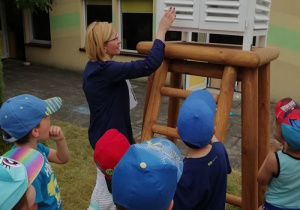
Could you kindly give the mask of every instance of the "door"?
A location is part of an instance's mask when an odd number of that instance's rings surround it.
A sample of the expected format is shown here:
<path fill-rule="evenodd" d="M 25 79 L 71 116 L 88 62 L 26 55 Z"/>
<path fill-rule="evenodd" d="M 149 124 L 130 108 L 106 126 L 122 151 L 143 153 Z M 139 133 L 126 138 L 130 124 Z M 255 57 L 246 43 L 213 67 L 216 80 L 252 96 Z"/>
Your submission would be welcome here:
<path fill-rule="evenodd" d="M 7 58 L 8 56 L 8 43 L 7 36 L 5 16 L 3 4 L 3 0 L 0 0 L 0 58 Z"/>

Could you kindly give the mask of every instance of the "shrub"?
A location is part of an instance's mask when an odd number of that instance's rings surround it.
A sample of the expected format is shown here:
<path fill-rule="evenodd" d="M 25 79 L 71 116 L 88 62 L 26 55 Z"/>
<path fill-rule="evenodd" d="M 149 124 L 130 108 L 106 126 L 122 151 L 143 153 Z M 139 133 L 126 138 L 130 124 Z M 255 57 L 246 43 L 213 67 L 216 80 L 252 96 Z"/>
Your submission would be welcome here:
<path fill-rule="evenodd" d="M 1 107 L 4 102 L 4 83 L 3 72 L 3 68 L 2 61 L 0 61 L 0 106 L 1 104 Z M 12 144 L 9 143 L 4 141 L 2 137 L 2 133 L 0 136 L 0 155 L 1 155 L 12 147 Z"/>

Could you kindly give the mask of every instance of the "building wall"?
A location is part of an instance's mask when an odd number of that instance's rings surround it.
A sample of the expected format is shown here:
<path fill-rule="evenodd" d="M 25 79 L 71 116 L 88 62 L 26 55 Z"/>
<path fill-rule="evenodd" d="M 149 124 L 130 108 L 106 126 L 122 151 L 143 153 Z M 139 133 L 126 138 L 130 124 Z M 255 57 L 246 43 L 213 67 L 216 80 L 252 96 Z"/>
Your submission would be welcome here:
<path fill-rule="evenodd" d="M 51 45 L 51 48 L 47 48 L 32 46 L 26 46 L 26 59 L 34 64 L 35 63 L 47 65 L 52 66 L 59 68 L 79 71 L 83 69 L 87 59 L 84 52 L 80 52 L 79 48 L 84 46 L 84 35 L 81 29 L 83 26 L 83 16 L 81 11 L 83 6 L 82 1 L 70 0 L 64 0 L 62 1 L 57 1 L 53 4 L 52 9 L 50 12 Z M 27 12 L 25 12 L 24 17 L 26 26 L 25 38 L 25 42 L 28 43 L 30 42 L 29 35 L 29 25 Z"/>
<path fill-rule="evenodd" d="M 300 77 L 300 15 L 299 11 L 300 5 L 300 1 L 290 0 L 272 0 L 271 9 L 271 18 L 268 36 L 268 47 L 276 47 L 280 49 L 280 54 L 279 58 L 271 63 L 271 101 L 275 102 L 284 97 L 289 96 L 300 102 L 300 95 L 297 88 L 298 81 Z M 85 53 L 78 50 L 84 47 L 84 35 L 85 29 L 84 4 L 84 0 L 61 0 L 55 2 L 50 13 L 51 41 L 51 49 L 31 46 L 26 46 L 26 55 L 27 61 L 34 63 L 42 64 L 52 66 L 58 68 L 79 71 L 83 71 L 85 65 L 87 61 L 87 57 Z M 119 28 L 119 15 L 118 0 L 112 0 L 113 10 L 113 20 L 115 28 Z M 142 58 L 131 56 L 121 55 L 113 58 L 118 61 L 128 61 Z M 25 43 L 29 42 L 28 20 L 25 12 L 24 18 L 25 29 Z M 155 9 L 156 5 L 154 0 L 153 7 L 153 12 Z M 153 17 L 154 21 L 155 19 L 155 11 Z M 155 30 L 155 20 L 153 26 Z"/>
<path fill-rule="evenodd" d="M 271 101 L 275 102 L 279 100 L 284 97 L 291 97 L 300 103 L 299 85 L 300 71 L 300 15 L 299 11 L 300 5 L 300 1 L 288 0 L 283 1 L 279 0 L 272 0 L 271 9 L 270 26 L 268 36 L 268 46 L 276 47 L 280 49 L 280 53 L 279 58 L 271 63 Z"/>

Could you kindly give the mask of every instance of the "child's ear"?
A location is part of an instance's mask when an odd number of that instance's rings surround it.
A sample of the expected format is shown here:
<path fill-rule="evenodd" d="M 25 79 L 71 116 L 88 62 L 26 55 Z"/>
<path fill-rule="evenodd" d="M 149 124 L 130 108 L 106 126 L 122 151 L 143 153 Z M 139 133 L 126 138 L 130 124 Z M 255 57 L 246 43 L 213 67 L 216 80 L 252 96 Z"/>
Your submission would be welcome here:
<path fill-rule="evenodd" d="M 39 131 L 38 127 L 33 128 L 30 132 L 30 135 L 34 137 L 35 138 L 37 138 L 39 135 Z"/>

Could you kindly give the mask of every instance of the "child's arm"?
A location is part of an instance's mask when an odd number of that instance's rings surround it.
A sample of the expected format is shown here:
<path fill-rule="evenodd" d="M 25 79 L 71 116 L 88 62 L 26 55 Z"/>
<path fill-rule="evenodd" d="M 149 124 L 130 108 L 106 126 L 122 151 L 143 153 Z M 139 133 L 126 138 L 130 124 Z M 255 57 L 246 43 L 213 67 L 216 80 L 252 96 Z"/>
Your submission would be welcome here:
<path fill-rule="evenodd" d="M 51 149 L 51 147 L 47 158 L 51 162 L 59 164 L 64 164 L 68 162 L 69 160 L 69 150 L 64 136 L 63 132 L 60 127 L 56 126 L 51 126 L 50 129 L 49 134 L 49 138 L 55 141 L 56 143 L 57 148 L 55 149 Z"/>
<path fill-rule="evenodd" d="M 35 202 L 36 194 L 35 187 L 34 189 L 33 185 L 30 185 L 27 189 L 26 193 L 25 191 L 26 195 L 27 201 L 28 202 L 29 210 L 38 210 L 38 205 L 37 203 L 33 203 Z"/>
<path fill-rule="evenodd" d="M 257 175 L 257 180 L 260 185 L 267 185 L 273 176 L 277 174 L 278 172 L 278 166 L 276 157 L 275 153 L 271 150 L 268 154 L 260 168 Z"/>

